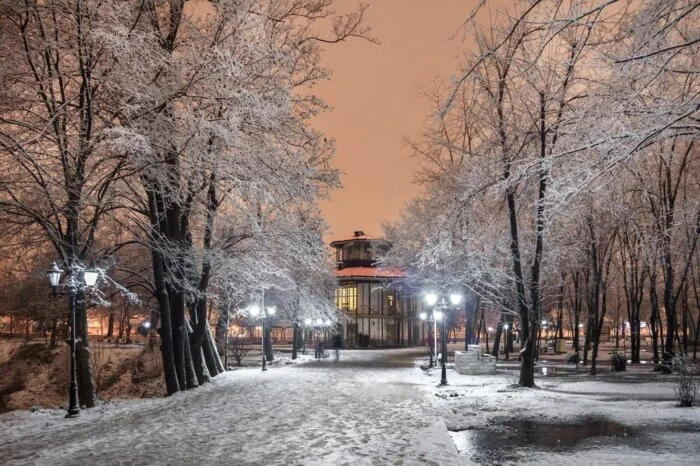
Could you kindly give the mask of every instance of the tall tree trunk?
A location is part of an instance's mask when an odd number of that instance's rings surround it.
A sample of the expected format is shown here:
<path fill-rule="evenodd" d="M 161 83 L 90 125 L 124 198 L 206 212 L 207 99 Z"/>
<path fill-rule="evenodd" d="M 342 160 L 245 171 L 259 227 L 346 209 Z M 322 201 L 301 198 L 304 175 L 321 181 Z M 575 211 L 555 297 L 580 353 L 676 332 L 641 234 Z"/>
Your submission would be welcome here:
<path fill-rule="evenodd" d="M 202 346 L 205 361 L 209 374 L 213 377 L 225 371 L 222 361 L 217 351 L 213 336 L 209 325 L 207 321 L 206 325 L 204 339 Z"/>
<path fill-rule="evenodd" d="M 109 314 L 108 323 L 108 330 L 106 336 L 106 338 L 110 340 L 113 338 L 114 332 L 115 315 L 114 310 L 110 310 Z"/>
<path fill-rule="evenodd" d="M 156 297 L 158 304 L 161 325 L 159 331 L 166 389 L 168 395 L 178 392 L 186 386 L 180 384 L 175 362 L 175 349 L 173 339 L 173 331 L 171 314 L 170 299 L 165 280 L 164 261 L 159 247 L 155 244 L 151 249 Z M 152 229 L 157 232 L 161 230 L 159 209 L 155 191 L 149 190 L 149 211 Z"/>
<path fill-rule="evenodd" d="M 224 355 L 226 339 L 228 338 L 229 316 L 229 303 L 225 296 L 221 302 L 219 308 L 219 317 L 215 329 L 215 337 L 217 350 L 220 355 Z"/>
<path fill-rule="evenodd" d="M 183 340 L 184 346 L 185 368 L 187 389 L 192 389 L 208 381 L 208 375 L 205 366 L 201 346 L 196 350 L 193 351 L 190 343 L 193 335 L 193 330 L 188 320 L 185 318 L 185 326 L 184 328 L 186 333 Z"/>
<path fill-rule="evenodd" d="M 51 334 L 50 343 L 50 347 L 52 348 L 56 348 L 57 341 L 58 323 L 58 318 L 54 317 L 52 320 Z"/>
<path fill-rule="evenodd" d="M 265 353 L 265 357 L 268 362 L 270 362 L 274 360 L 273 344 L 272 339 L 272 331 L 271 324 L 268 320 L 264 328 L 264 333 L 263 337 L 264 339 L 263 346 Z"/>
<path fill-rule="evenodd" d="M 689 309 L 688 296 L 688 292 L 687 281 L 684 287 L 684 291 L 682 297 L 682 319 L 681 324 L 682 338 L 681 345 L 683 354 L 688 355 L 688 319 Z"/>
<path fill-rule="evenodd" d="M 88 328 L 87 309 L 84 292 L 80 291 L 77 296 L 76 323 L 76 334 L 81 336 L 77 338 L 76 353 L 76 360 L 79 398 L 81 404 L 89 408 L 94 407 L 97 400 L 94 379 L 91 364 L 88 335 Z"/>
<path fill-rule="evenodd" d="M 660 318 L 660 314 L 659 303 L 656 288 L 656 273 L 652 270 L 650 274 L 649 293 L 649 298 L 651 310 L 650 322 L 652 334 L 652 347 L 653 361 L 656 368 L 660 362 L 659 340 Z"/>
<path fill-rule="evenodd" d="M 574 351 L 578 353 L 580 350 L 580 331 L 582 302 L 580 283 L 581 274 L 578 270 L 572 274 L 572 281 L 574 289 L 573 300 L 574 327 L 573 347 Z"/>
<path fill-rule="evenodd" d="M 500 345 L 504 324 L 505 325 L 504 313 L 501 313 L 500 318 L 499 325 L 497 326 L 492 348 L 490 354 L 498 359 L 499 355 Z"/>
<path fill-rule="evenodd" d="M 584 342 L 584 351 L 582 363 L 585 365 L 588 363 L 588 353 L 591 347 L 593 335 L 593 327 L 595 324 L 595 322 L 589 314 L 586 326 L 586 330 Z"/>
<path fill-rule="evenodd" d="M 558 289 L 557 302 L 557 313 L 556 336 L 557 339 L 564 339 L 563 328 L 563 313 L 564 303 L 565 281 L 566 277 L 565 274 L 561 277 L 562 281 Z"/>
<path fill-rule="evenodd" d="M 299 328 L 298 323 L 294 322 L 293 325 L 293 334 L 292 357 L 291 355 L 292 360 L 296 360 L 297 358 L 297 351 L 299 343 Z"/>

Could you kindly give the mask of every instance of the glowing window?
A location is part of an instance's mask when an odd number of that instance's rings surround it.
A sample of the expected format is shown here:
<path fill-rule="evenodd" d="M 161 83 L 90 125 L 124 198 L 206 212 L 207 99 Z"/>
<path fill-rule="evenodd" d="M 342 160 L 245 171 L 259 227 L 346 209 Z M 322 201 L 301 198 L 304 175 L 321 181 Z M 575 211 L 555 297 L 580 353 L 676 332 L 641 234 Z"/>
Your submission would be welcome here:
<path fill-rule="evenodd" d="M 344 285 L 337 288 L 335 293 L 336 299 L 336 306 L 340 309 L 344 311 L 351 311 L 356 312 L 357 308 L 357 285 Z"/>

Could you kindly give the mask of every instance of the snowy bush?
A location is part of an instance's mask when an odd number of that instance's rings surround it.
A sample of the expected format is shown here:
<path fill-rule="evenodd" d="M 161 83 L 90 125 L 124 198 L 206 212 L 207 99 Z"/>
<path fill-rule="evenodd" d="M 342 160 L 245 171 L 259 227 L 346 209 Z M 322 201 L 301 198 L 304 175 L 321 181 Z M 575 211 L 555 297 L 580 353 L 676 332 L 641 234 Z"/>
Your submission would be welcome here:
<path fill-rule="evenodd" d="M 626 357 L 622 354 L 616 353 L 611 357 L 611 362 L 612 370 L 617 372 L 626 370 L 626 363 L 627 365 Z"/>
<path fill-rule="evenodd" d="M 100 344 L 96 343 L 90 347 L 90 357 L 95 385 L 95 392 L 100 393 L 105 387 L 104 383 L 106 380 L 106 375 L 112 364 L 111 357 L 110 359 L 105 348 Z"/>
<path fill-rule="evenodd" d="M 229 337 L 228 347 L 227 345 L 228 356 L 233 358 L 235 360 L 238 367 L 242 366 L 242 362 L 249 352 L 250 348 L 242 338 L 238 336 Z"/>
<path fill-rule="evenodd" d="M 697 391 L 697 383 L 694 377 L 697 372 L 696 367 L 694 367 L 694 363 L 682 357 L 674 357 L 672 361 L 672 370 L 678 376 L 677 385 L 674 389 L 680 407 L 692 407 Z"/>
<path fill-rule="evenodd" d="M 155 378 L 162 376 L 163 372 L 161 355 L 159 351 L 150 349 L 147 346 L 132 363 L 131 372 L 131 380 L 133 384 L 137 384 L 143 381 Z"/>

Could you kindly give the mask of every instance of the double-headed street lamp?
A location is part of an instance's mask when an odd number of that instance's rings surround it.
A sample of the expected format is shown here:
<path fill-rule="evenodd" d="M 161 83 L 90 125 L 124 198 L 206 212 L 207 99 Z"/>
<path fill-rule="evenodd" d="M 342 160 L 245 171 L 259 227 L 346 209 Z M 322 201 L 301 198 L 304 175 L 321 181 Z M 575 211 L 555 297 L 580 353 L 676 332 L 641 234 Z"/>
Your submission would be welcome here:
<path fill-rule="evenodd" d="M 69 342 L 71 355 L 70 371 L 69 402 L 66 418 L 78 416 L 80 412 L 77 381 L 76 364 L 76 316 L 77 298 L 79 291 L 91 287 L 95 284 L 99 274 L 95 271 L 83 269 L 72 263 L 68 272 L 68 277 L 64 285 L 67 289 L 70 300 L 70 321 L 71 333 Z M 63 272 L 54 260 L 51 268 L 47 274 L 55 296 Z"/>
<path fill-rule="evenodd" d="M 448 304 L 444 297 L 440 297 L 433 293 L 428 293 L 425 297 L 426 304 L 433 307 L 433 316 L 434 320 L 441 320 L 441 339 L 442 355 L 441 362 L 442 364 L 441 379 L 440 385 L 447 385 L 446 369 L 447 361 L 446 319 L 447 320 L 446 312 L 449 308 Z M 456 306 L 461 302 L 462 296 L 459 294 L 453 293 L 449 295 L 450 302 L 452 306 Z"/>
<path fill-rule="evenodd" d="M 248 310 L 251 317 L 256 317 L 260 316 L 262 324 L 261 338 L 262 360 L 262 371 L 266 371 L 265 340 L 265 321 L 267 317 L 273 316 L 276 312 L 276 308 L 273 306 L 269 306 L 265 308 L 261 308 L 253 304 Z"/>

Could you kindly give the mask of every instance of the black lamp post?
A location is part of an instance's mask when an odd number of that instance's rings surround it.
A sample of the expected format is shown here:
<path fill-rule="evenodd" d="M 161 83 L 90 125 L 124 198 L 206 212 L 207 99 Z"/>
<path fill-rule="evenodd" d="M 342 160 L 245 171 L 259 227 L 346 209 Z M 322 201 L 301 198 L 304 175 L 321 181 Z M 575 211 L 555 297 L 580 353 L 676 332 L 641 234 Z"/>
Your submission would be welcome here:
<path fill-rule="evenodd" d="M 441 371 L 441 386 L 447 385 L 446 367 L 447 363 L 447 350 L 446 327 L 446 312 L 449 308 L 444 297 L 439 298 L 439 303 L 438 300 L 438 296 L 432 292 L 425 295 L 425 301 L 429 306 L 433 306 L 433 316 L 434 320 L 441 320 L 441 349 L 442 353 L 441 362 L 442 366 Z M 452 306 L 456 306 L 461 302 L 462 296 L 453 292 L 449 297 Z"/>
<path fill-rule="evenodd" d="M 70 301 L 70 321 L 71 333 L 69 342 L 71 355 L 70 372 L 69 397 L 69 406 L 67 411 L 66 418 L 77 417 L 80 413 L 77 382 L 76 363 L 76 319 L 77 297 L 78 293 L 83 286 L 90 287 L 94 285 L 97 279 L 98 273 L 94 271 L 86 270 L 82 271 L 82 282 L 78 277 L 80 273 L 78 266 L 72 265 L 69 268 L 69 277 L 66 284 Z M 54 261 L 51 269 L 47 274 L 56 297 L 56 291 L 59 285 L 61 276 L 63 272 Z"/>
<path fill-rule="evenodd" d="M 436 334 L 433 333 L 433 341 L 428 341 L 429 351 L 429 368 L 434 367 L 433 355 L 434 343 Z M 427 320 L 428 324 L 429 331 L 430 333 L 430 325 L 434 323 L 434 319 L 427 319 L 427 315 L 428 314 L 424 312 L 420 312 L 420 319 L 425 322 Z"/>
<path fill-rule="evenodd" d="M 265 348 L 265 324 L 266 318 L 275 314 L 276 310 L 275 306 L 270 306 L 261 310 L 261 308 L 257 306 L 251 306 L 248 310 L 250 315 L 253 317 L 257 317 L 259 315 L 261 319 L 261 339 L 262 361 L 262 371 L 267 371 L 266 363 Z"/>

